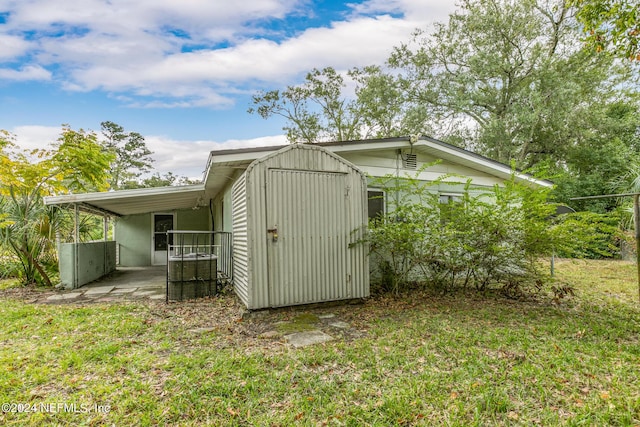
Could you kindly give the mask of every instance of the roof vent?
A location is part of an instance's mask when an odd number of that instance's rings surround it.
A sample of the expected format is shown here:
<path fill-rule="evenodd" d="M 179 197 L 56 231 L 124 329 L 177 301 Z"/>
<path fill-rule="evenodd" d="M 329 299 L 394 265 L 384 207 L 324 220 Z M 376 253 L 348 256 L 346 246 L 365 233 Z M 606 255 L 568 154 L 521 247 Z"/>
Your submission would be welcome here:
<path fill-rule="evenodd" d="M 406 154 L 402 156 L 403 166 L 404 169 L 410 169 L 415 170 L 417 167 L 417 155 L 415 154 Z"/>

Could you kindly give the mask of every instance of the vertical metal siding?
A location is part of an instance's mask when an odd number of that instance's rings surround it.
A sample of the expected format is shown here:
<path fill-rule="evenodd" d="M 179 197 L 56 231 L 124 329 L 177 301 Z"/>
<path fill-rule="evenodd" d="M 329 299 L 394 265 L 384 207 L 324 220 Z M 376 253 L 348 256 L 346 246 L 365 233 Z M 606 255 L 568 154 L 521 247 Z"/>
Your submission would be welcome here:
<path fill-rule="evenodd" d="M 302 145 L 293 145 L 251 164 L 246 173 L 247 226 L 248 300 L 247 305 L 250 309 L 301 304 L 369 296 L 369 269 L 367 248 L 362 245 L 349 246 L 360 238 L 367 224 L 366 205 L 366 181 L 364 175 L 350 163 L 321 147 Z M 304 231 L 304 237 L 295 242 L 295 248 L 278 261 L 277 273 L 273 270 L 271 250 L 273 242 L 266 229 L 274 226 L 272 208 L 284 210 L 288 223 L 285 227 Z M 273 170 L 281 170 L 282 174 L 276 174 L 274 185 L 280 189 L 280 193 L 272 197 L 268 191 Z M 284 224 L 278 224 L 280 239 L 287 239 Z M 295 195 L 305 194 L 304 199 Z"/>
<path fill-rule="evenodd" d="M 351 298 L 367 297 L 369 292 L 368 251 L 363 245 L 348 246 L 357 240 L 367 225 L 366 206 L 366 181 L 363 174 L 350 163 L 321 147 L 305 145 L 293 145 L 252 163 L 234 187 L 234 281 L 242 270 L 246 271 L 245 279 L 236 284 L 236 291 L 249 309 L 291 305 Z M 281 242 L 293 237 L 295 248 L 276 258 L 271 253 L 274 243 L 267 231 L 280 213 L 285 215 L 287 224 L 277 223 Z M 279 193 L 273 196 L 268 194 L 271 187 L 277 188 Z M 238 196 L 244 192 L 244 201 L 236 202 L 236 189 Z M 239 207 L 246 202 L 246 213 Z M 242 230 L 246 230 L 246 237 L 241 234 Z M 354 229 L 362 230 L 353 234 Z M 297 230 L 293 234 L 288 230 Z"/>
<path fill-rule="evenodd" d="M 247 201 L 246 192 L 246 176 L 243 174 L 234 184 L 232 188 L 232 220 L 233 242 L 233 281 L 236 293 L 245 304 L 249 306 L 249 276 L 248 253 Z"/>
<path fill-rule="evenodd" d="M 347 288 L 350 260 L 346 253 L 348 248 L 349 226 L 348 204 L 346 199 L 347 175 L 342 173 L 270 169 L 268 177 L 267 186 L 267 216 L 269 227 L 277 225 L 279 238 L 275 241 L 271 239 L 267 244 L 269 273 L 270 301 L 271 306 L 283 306 L 349 298 L 351 291 Z"/>

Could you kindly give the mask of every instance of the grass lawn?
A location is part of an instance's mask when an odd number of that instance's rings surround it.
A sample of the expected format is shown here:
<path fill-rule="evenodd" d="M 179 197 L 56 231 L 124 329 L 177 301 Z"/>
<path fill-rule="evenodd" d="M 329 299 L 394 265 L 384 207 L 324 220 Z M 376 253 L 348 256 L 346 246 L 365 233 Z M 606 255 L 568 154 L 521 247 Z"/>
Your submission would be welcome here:
<path fill-rule="evenodd" d="M 561 260 L 556 265 L 556 276 L 577 288 L 575 296 L 557 303 L 549 299 L 526 302 L 511 301 L 495 295 L 463 294 L 440 296 L 427 292 L 371 298 L 363 304 L 296 308 L 261 312 L 242 319 L 240 306 L 232 295 L 213 299 L 167 305 L 153 302 L 76 305 L 31 305 L 5 291 L 0 294 L 0 425 L 352 425 L 640 425 L 640 313 L 635 263 Z M 298 324 L 305 330 L 330 313 L 351 327 L 343 330 L 323 323 L 322 329 L 336 339 L 327 343 L 296 349 L 285 344 L 281 338 Z"/>

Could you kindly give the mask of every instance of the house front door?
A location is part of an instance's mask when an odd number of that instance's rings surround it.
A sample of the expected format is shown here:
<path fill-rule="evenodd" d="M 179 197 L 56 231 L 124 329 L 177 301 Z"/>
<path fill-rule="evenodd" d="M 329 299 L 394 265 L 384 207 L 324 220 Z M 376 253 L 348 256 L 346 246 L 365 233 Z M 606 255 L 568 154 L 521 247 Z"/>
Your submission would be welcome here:
<path fill-rule="evenodd" d="M 167 261 L 167 256 L 168 244 L 172 244 L 168 240 L 167 231 L 174 229 L 174 214 L 170 213 L 158 213 L 153 214 L 152 229 L 152 265 L 166 265 Z"/>

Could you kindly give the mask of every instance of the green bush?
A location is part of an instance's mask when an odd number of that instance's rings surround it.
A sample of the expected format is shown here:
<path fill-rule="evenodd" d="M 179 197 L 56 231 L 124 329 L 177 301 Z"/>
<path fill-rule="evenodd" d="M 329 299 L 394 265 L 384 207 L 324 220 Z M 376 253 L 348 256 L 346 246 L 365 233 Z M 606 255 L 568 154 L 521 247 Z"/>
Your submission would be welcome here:
<path fill-rule="evenodd" d="M 456 185 L 445 178 L 431 182 L 422 182 L 414 178 L 402 179 L 390 177 L 378 183 L 388 194 L 394 194 L 384 218 L 371 222 L 368 240 L 373 255 L 373 262 L 378 264 L 384 290 L 398 292 L 414 282 L 434 286 L 445 292 L 456 287 L 472 287 L 481 290 L 496 286 L 512 296 L 540 287 L 542 274 L 538 269 L 537 261 L 541 255 L 550 255 L 555 245 L 555 232 L 547 218 L 555 211 L 555 206 L 546 203 L 547 190 L 534 190 L 511 180 L 504 185 L 481 189 L 472 187 L 470 182 L 456 184 L 462 188 L 459 198 L 443 202 L 438 191 L 440 185 Z"/>
<path fill-rule="evenodd" d="M 556 220 L 555 230 L 561 237 L 558 241 L 558 246 L 555 253 L 560 257 L 573 258 L 586 258 L 590 259 L 615 258 L 620 254 L 620 244 L 624 236 L 619 226 L 621 219 L 617 213 L 603 214 L 588 212 L 576 212 L 559 216 Z"/>

